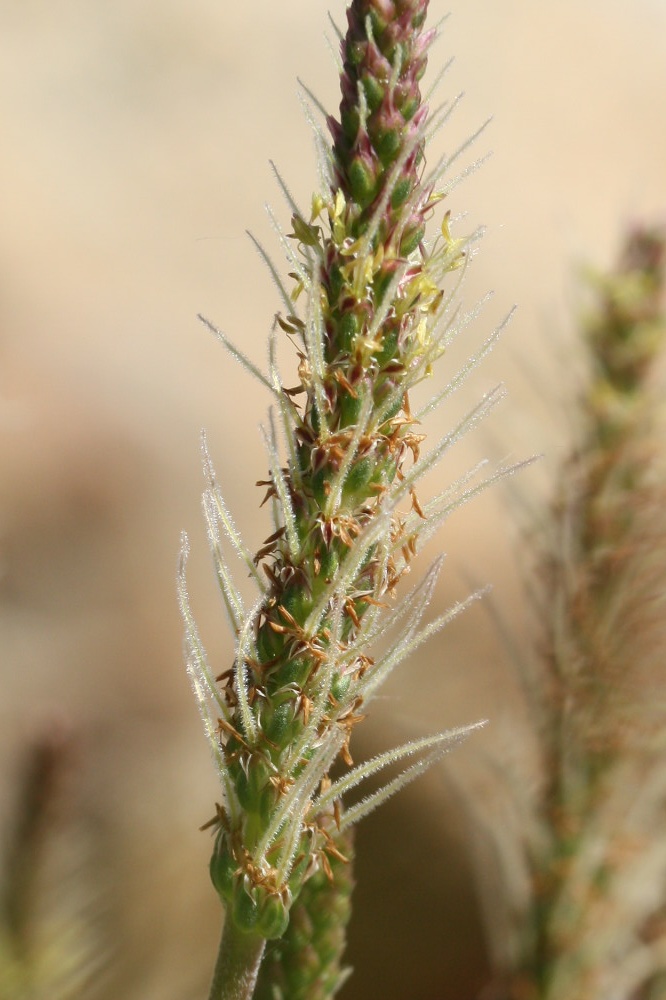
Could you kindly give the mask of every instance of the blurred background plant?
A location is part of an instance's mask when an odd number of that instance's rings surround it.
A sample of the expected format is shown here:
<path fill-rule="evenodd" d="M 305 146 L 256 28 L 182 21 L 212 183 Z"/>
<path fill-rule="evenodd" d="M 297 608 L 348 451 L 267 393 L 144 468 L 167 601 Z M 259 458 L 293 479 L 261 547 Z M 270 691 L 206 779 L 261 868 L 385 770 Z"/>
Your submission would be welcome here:
<path fill-rule="evenodd" d="M 580 329 L 589 371 L 579 399 L 577 444 L 561 470 L 544 536 L 535 541 L 543 550 L 531 589 L 539 637 L 538 661 L 525 664 L 524 679 L 540 762 L 539 784 L 534 799 L 510 785 L 504 790 L 515 811 L 516 823 L 508 828 L 488 819 L 498 857 L 525 854 L 521 883 L 505 881 L 503 892 L 513 900 L 514 921 L 496 921 L 490 899 L 486 907 L 498 962 L 509 970 L 496 995 L 517 1000 L 655 1000 L 666 995 L 666 747 L 664 740 L 666 665 L 666 468 L 658 418 L 664 387 L 654 372 L 666 344 L 666 229 L 638 227 L 629 232 L 614 271 L 589 277 L 593 297 Z M 516 866 L 501 865 L 503 875 L 510 875 Z"/>
<path fill-rule="evenodd" d="M 47 997 L 57 1000 L 74 1000 L 89 993 L 91 984 L 100 975 L 106 959 L 103 942 L 96 933 L 95 907 L 99 905 L 98 890 L 94 879 L 91 847 L 85 825 L 72 807 L 73 789 L 67 787 L 72 768 L 73 741 L 62 725 L 53 720 L 46 733 L 40 735 L 28 749 L 19 777 L 8 830 L 1 864 L 0 929 L 0 996 L 5 1000 L 36 1000 Z"/>
<path fill-rule="evenodd" d="M 94 989 L 104 1000 L 201 997 L 218 933 L 218 906 L 204 877 L 210 843 L 195 827 L 206 819 L 216 786 L 181 666 L 180 625 L 173 597 L 173 546 L 198 507 L 200 473 L 195 441 L 207 425 L 218 462 L 234 463 L 239 487 L 230 486 L 241 530 L 259 545 L 264 535 L 240 492 L 266 469 L 253 424 L 240 425 L 226 405 L 233 398 L 264 412 L 262 393 L 222 370 L 219 346 L 200 332 L 194 316 L 201 310 L 241 336 L 247 353 L 261 361 L 275 294 L 243 232 L 267 233 L 261 201 L 272 190 L 267 156 L 286 167 L 293 190 L 308 190 L 314 171 L 308 130 L 296 108 L 295 68 L 328 107 L 335 104 L 335 78 L 321 38 L 324 6 L 295 0 L 287 12 L 270 0 L 249 5 L 121 0 L 113 5 L 34 0 L 0 6 L 2 262 L 0 392 L 0 556 L 2 828 L 9 839 L 21 763 L 39 722 L 55 708 L 75 725 L 78 797 L 104 862 L 97 870 L 105 940 L 113 941 L 113 961 Z M 609 268 L 620 220 L 663 212 L 666 142 L 663 127 L 665 7 L 655 0 L 533 5 L 528 14 L 519 0 L 438 4 L 431 0 L 433 21 L 451 9 L 440 51 L 457 55 L 446 87 L 468 92 L 450 134 L 452 146 L 493 111 L 492 160 L 466 183 L 466 201 L 490 232 L 467 282 L 470 302 L 495 287 L 499 300 L 489 328 L 517 301 L 521 304 L 505 342 L 466 393 L 467 403 L 500 377 L 508 382 L 512 403 L 494 416 L 496 457 L 545 452 L 541 467 L 529 473 L 535 507 L 576 433 L 559 389 L 580 369 L 570 262 L 586 258 Z M 439 771 L 408 790 L 358 831 L 355 909 L 348 957 L 356 972 L 342 996 L 382 995 L 419 1000 L 473 997 L 488 977 L 490 961 L 471 884 L 470 833 L 454 787 Z M 480 741 L 500 770 L 520 756 L 528 784 L 536 779 L 530 730 L 511 654 L 478 608 L 442 636 L 438 660 L 424 655 L 409 669 L 433 694 L 425 710 L 394 690 L 374 707 L 359 754 L 374 753 L 395 732 L 462 724 L 473 712 L 494 718 Z M 468 591 L 467 573 L 494 584 L 499 615 L 523 650 L 528 630 L 511 516 L 499 492 L 461 513 L 446 545 L 449 574 L 434 593 L 435 614 Z M 212 655 L 223 662 L 231 650 L 217 631 L 218 610 L 202 533 L 193 543 L 190 584 Z M 479 769 L 463 747 L 455 762 L 473 781 Z M 452 672 L 441 665 L 463 659 L 464 670 Z M 427 872 L 412 860 L 427 855 Z M 503 802 L 497 815 L 510 824 Z"/>

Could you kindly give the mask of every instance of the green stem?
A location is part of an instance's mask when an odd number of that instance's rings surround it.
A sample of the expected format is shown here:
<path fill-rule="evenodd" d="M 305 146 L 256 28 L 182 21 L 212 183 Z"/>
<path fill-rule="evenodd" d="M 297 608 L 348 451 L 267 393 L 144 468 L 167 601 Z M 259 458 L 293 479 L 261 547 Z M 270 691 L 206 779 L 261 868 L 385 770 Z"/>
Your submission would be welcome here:
<path fill-rule="evenodd" d="M 266 940 L 263 937 L 239 930 L 229 916 L 225 921 L 212 983 L 208 1000 L 251 1000 L 254 990 Z"/>

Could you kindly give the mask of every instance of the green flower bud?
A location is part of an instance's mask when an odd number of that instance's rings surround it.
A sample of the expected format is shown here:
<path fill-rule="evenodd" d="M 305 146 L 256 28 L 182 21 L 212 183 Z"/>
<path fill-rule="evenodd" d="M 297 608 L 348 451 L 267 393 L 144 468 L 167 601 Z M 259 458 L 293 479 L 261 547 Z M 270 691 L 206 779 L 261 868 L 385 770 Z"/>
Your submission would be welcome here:
<path fill-rule="evenodd" d="M 343 699 L 349 690 L 351 682 L 351 679 L 349 675 L 338 675 L 331 684 L 331 691 L 334 698 L 339 701 Z"/>
<path fill-rule="evenodd" d="M 367 495 L 367 488 L 376 472 L 376 460 L 372 457 L 366 457 L 359 460 L 353 464 L 347 476 L 345 483 L 343 494 L 346 501 L 351 501 L 357 496 L 363 496 Z"/>
<path fill-rule="evenodd" d="M 358 317 L 353 311 L 349 311 L 342 314 L 339 319 L 337 324 L 338 338 L 338 343 L 340 351 L 350 353 L 353 347 L 354 338 L 358 335 L 361 325 Z"/>
<path fill-rule="evenodd" d="M 293 737 L 294 709 L 293 695 L 292 700 L 279 704 L 274 708 L 270 707 L 262 713 L 262 727 L 265 737 L 271 742 L 281 746 L 290 742 Z"/>
<path fill-rule="evenodd" d="M 388 167 L 395 161 L 401 148 L 402 142 L 402 134 L 399 128 L 378 129 L 373 136 L 373 144 L 381 162 L 384 167 Z"/>
<path fill-rule="evenodd" d="M 398 345 L 399 331 L 398 326 L 394 324 L 387 329 L 384 333 L 382 350 L 377 356 L 377 362 L 382 368 L 396 356 Z"/>
<path fill-rule="evenodd" d="M 266 893 L 261 905 L 259 917 L 256 927 L 257 932 L 267 939 L 277 939 L 282 937 L 286 930 L 289 922 L 289 910 L 281 896 L 275 893 Z"/>
<path fill-rule="evenodd" d="M 340 408 L 341 418 L 340 423 L 341 427 L 347 427 L 355 424 L 361 411 L 362 402 L 359 396 L 353 396 L 347 392 L 341 392 L 338 399 L 338 404 Z"/>
<path fill-rule="evenodd" d="M 391 194 L 390 204 L 393 209 L 398 209 L 408 199 L 413 187 L 412 179 L 409 177 L 405 177 L 397 181 Z"/>
<path fill-rule="evenodd" d="M 425 232 L 425 227 L 421 224 L 417 224 L 406 228 L 402 236 L 400 244 L 400 252 L 402 256 L 407 257 L 415 251 L 423 239 Z"/>
<path fill-rule="evenodd" d="M 238 863 L 231 853 L 228 846 L 225 832 L 221 830 L 216 839 L 215 845 L 209 867 L 211 880 L 218 894 L 225 900 L 231 900 L 235 879 L 234 877 L 238 870 Z"/>
<path fill-rule="evenodd" d="M 312 489 L 315 500 L 320 509 L 324 507 L 331 488 L 331 472 L 327 469 L 321 469 L 312 476 Z"/>
<path fill-rule="evenodd" d="M 376 111 L 381 105 L 386 92 L 386 88 L 382 81 L 369 74 L 364 74 L 361 80 L 363 87 L 369 110 L 372 112 Z"/>
<path fill-rule="evenodd" d="M 247 878 L 235 879 L 233 890 L 233 895 L 231 903 L 231 915 L 236 926 L 241 930 L 248 933 L 257 931 L 261 915 L 259 902 L 260 888 L 247 885 Z"/>
<path fill-rule="evenodd" d="M 375 197 L 377 189 L 375 172 L 365 157 L 357 156 L 351 162 L 348 169 L 348 175 L 351 193 L 354 201 L 364 208 L 371 204 Z"/>

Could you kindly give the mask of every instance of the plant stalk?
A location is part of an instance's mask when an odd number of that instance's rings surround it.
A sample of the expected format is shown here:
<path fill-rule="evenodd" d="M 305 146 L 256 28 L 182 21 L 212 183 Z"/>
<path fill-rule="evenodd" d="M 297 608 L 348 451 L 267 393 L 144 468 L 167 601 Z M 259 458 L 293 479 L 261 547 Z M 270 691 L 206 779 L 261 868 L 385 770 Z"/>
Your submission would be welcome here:
<path fill-rule="evenodd" d="M 232 918 L 225 921 L 209 996 L 209 1000 L 251 1000 L 253 995 L 259 969 L 265 946 L 265 937 L 242 931 L 236 927 Z"/>

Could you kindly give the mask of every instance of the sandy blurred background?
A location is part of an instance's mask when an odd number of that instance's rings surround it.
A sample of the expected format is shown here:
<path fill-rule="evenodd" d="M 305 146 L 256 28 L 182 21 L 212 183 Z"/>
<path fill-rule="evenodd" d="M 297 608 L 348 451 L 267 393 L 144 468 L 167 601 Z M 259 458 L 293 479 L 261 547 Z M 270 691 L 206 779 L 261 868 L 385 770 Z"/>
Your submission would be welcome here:
<path fill-rule="evenodd" d="M 295 77 L 300 76 L 330 109 L 337 106 L 336 74 L 324 40 L 327 6 L 319 0 L 190 1 L 0 0 L 0 740 L 2 825 L 7 830 L 25 749 L 44 732 L 72 735 L 62 822 L 83 842 L 99 933 L 111 958 L 97 996 L 136 1000 L 204 997 L 219 929 L 219 909 L 205 874 L 210 842 L 196 827 L 210 816 L 217 784 L 182 664 L 174 575 L 180 529 L 192 539 L 191 590 L 211 658 L 224 670 L 232 650 L 214 588 L 199 511 L 199 429 L 205 425 L 219 475 L 240 527 L 255 548 L 270 530 L 253 483 L 266 473 L 257 428 L 268 402 L 194 318 L 203 311 L 261 363 L 277 297 L 244 229 L 274 247 L 262 205 L 269 200 L 288 224 L 267 161 L 274 158 L 297 197 L 307 206 L 315 175 L 311 137 L 299 107 Z M 464 103 L 429 155 L 451 150 L 491 114 L 495 120 L 465 161 L 493 150 L 490 161 L 451 196 L 451 209 L 490 227 L 465 291 L 470 304 L 491 287 L 497 293 L 460 351 L 465 358 L 516 301 L 520 308 L 501 345 L 431 430 L 436 435 L 483 390 L 504 378 L 511 394 L 495 417 L 439 474 L 444 477 L 483 452 L 498 461 L 544 451 L 542 465 L 458 515 L 439 539 L 449 558 L 434 610 L 463 595 L 473 581 L 492 581 L 498 610 L 520 644 L 525 621 L 518 575 L 528 556 L 518 530 L 524 507 L 537 506 L 566 439 L 568 374 L 577 367 L 571 332 L 576 306 L 575 267 L 583 261 L 610 264 L 625 223 L 666 214 L 666 0 L 601 0 L 544 2 L 432 0 L 432 21 L 452 10 L 432 60 L 457 59 L 442 87 L 442 97 L 466 90 Z M 484 981 L 485 953 L 465 850 L 470 833 L 451 777 L 442 769 L 367 822 L 359 837 L 358 898 L 350 953 L 358 972 L 343 996 L 422 1000 L 471 999 Z M 460 767 L 476 773 L 475 753 L 495 762 L 511 758 L 521 721 L 511 657 L 485 611 L 476 607 L 394 683 L 375 707 L 358 750 L 371 751 L 414 734 L 489 716 L 493 721 L 477 747 L 460 753 Z M 340 23 L 343 3 L 330 9 Z"/>

